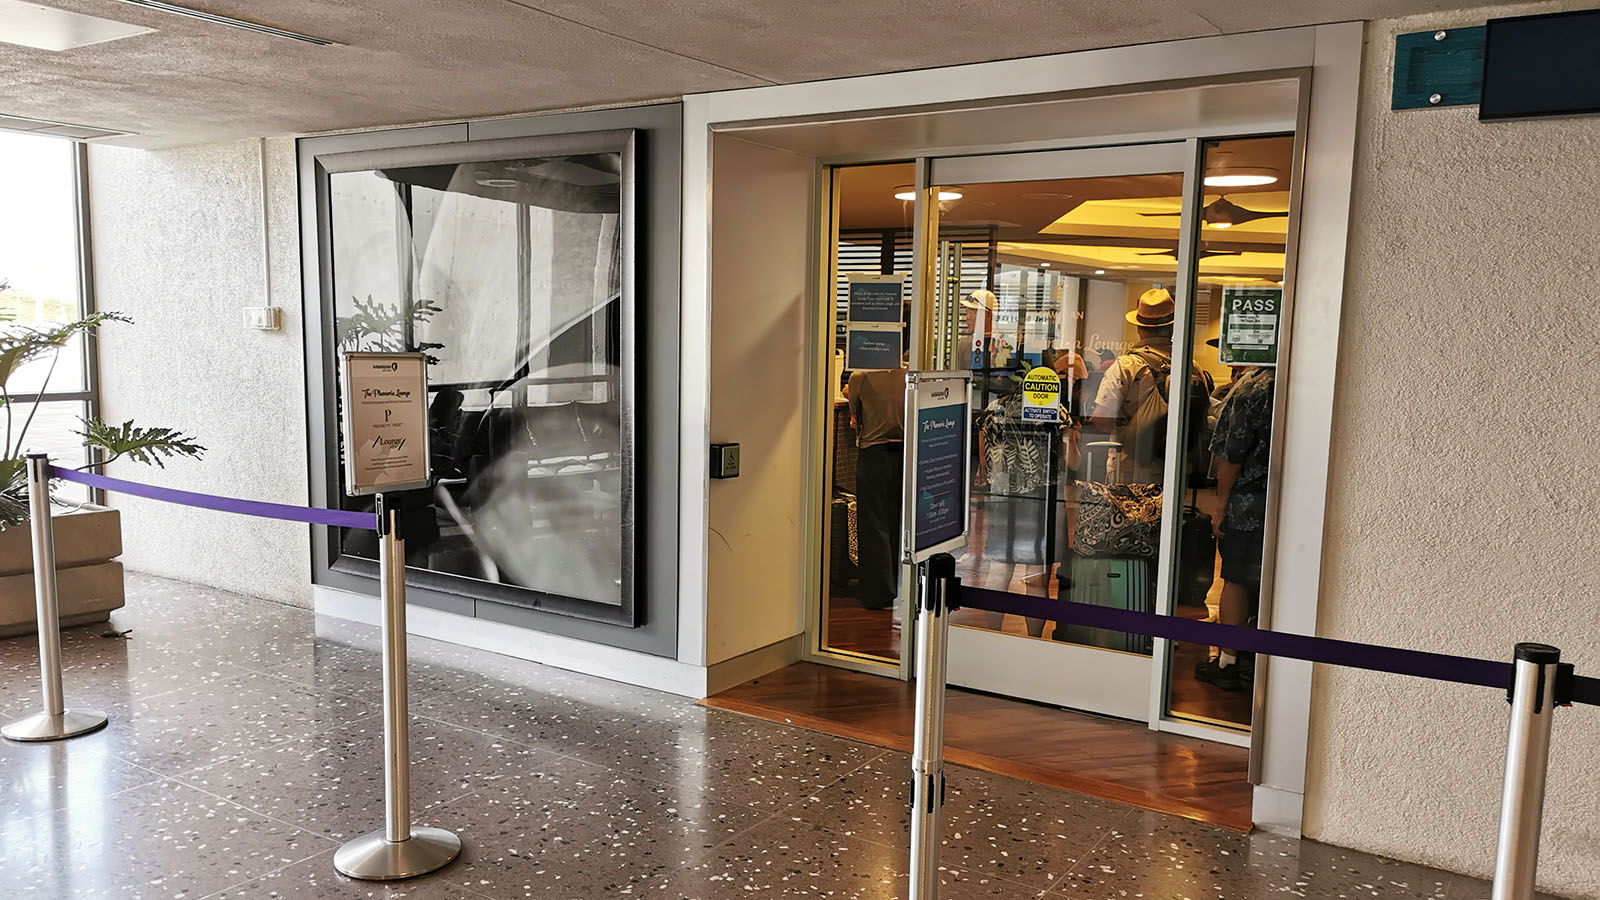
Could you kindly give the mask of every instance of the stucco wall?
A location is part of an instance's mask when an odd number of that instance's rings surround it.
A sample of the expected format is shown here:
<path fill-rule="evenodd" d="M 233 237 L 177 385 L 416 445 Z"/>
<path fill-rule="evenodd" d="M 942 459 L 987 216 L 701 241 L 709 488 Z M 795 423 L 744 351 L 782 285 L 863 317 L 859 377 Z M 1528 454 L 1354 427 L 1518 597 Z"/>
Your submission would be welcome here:
<path fill-rule="evenodd" d="M 156 152 L 92 146 L 89 167 L 97 302 L 100 309 L 128 312 L 137 323 L 104 328 L 100 346 L 103 415 L 108 421 L 166 425 L 188 431 L 211 450 L 202 461 L 175 460 L 162 469 L 127 463 L 113 464 L 110 474 L 167 486 L 286 503 L 306 503 L 308 491 L 294 144 L 287 138 L 266 141 L 272 303 L 283 309 L 283 328 L 278 333 L 249 330 L 242 326 L 240 308 L 263 305 L 260 141 L 247 141 Z M 310 605 L 308 527 L 113 496 L 112 502 L 123 509 L 125 564 L 132 568 L 298 605 Z"/>
<path fill-rule="evenodd" d="M 1594 358 L 1600 335 L 1596 286 L 1600 278 L 1600 117 L 1480 125 L 1475 107 L 1389 111 L 1395 34 L 1477 24 L 1496 16 L 1594 5 L 1583 1 L 1449 13 L 1370 24 L 1368 30 L 1330 479 L 1320 634 L 1507 660 L 1515 640 L 1548 641 L 1590 674 L 1600 671 L 1600 450 L 1600 369 Z M 1315 680 L 1305 831 L 1314 838 L 1484 876 L 1491 871 L 1508 707 L 1493 691 L 1320 666 Z M 1557 713 L 1540 873 L 1542 886 L 1573 897 L 1600 898 L 1600 710 L 1582 706 Z"/>

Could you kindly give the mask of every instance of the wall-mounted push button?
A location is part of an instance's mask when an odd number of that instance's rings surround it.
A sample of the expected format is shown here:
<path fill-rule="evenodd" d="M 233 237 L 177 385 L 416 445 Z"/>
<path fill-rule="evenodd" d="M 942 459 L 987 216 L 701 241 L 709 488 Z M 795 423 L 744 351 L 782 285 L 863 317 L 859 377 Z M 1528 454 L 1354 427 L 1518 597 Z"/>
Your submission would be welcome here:
<path fill-rule="evenodd" d="M 712 443 L 711 448 L 711 468 L 710 477 L 719 479 L 738 477 L 740 464 L 740 445 L 736 443 Z"/>

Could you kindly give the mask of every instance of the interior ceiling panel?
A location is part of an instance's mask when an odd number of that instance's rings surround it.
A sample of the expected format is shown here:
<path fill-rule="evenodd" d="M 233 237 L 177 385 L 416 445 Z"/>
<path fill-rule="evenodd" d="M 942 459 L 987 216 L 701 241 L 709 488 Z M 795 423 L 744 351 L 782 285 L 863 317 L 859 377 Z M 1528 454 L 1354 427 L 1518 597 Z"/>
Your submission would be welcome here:
<path fill-rule="evenodd" d="M 338 42 L 319 47 L 109 0 L 46 0 L 48 5 L 156 29 L 151 33 L 59 53 L 0 44 L 0 112 L 133 132 L 115 143 L 164 146 L 279 134 L 337 130 L 667 99 L 688 93 L 1001 59 L 1265 28 L 1431 11 L 1438 0 L 1356 0 L 1338 5 L 1303 2 L 1268 4 L 1226 0 L 872 0 L 822 5 L 762 0 L 366 0 L 207 0 L 186 5 Z"/>

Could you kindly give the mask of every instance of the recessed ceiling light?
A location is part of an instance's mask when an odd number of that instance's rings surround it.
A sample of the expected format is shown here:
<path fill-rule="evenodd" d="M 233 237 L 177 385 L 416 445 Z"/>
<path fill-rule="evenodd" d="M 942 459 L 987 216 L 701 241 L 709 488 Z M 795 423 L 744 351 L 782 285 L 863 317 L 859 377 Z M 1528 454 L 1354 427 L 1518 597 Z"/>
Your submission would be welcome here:
<path fill-rule="evenodd" d="M 1047 268 L 1051 267 L 1051 263 L 1047 261 L 1039 263 L 1041 268 Z"/>
<path fill-rule="evenodd" d="M 151 28 L 16 0 L 0 0 L 0 42 L 58 52 L 153 32 Z"/>
<path fill-rule="evenodd" d="M 1097 269 L 1092 273 L 1095 275 L 1105 275 L 1107 270 L 1102 269 Z"/>
<path fill-rule="evenodd" d="M 962 199 L 965 194 L 958 188 L 947 188 L 939 188 L 938 195 L 938 201 L 948 201 Z M 901 186 L 894 189 L 894 197 L 899 200 L 906 201 L 914 201 L 917 195 L 913 186 Z"/>
<path fill-rule="evenodd" d="M 1230 228 L 1233 223 L 1229 222 L 1216 222 L 1214 223 L 1210 223 L 1213 228 L 1220 229 Z"/>
<path fill-rule="evenodd" d="M 1203 182 L 1206 186 L 1219 187 L 1243 187 L 1267 185 L 1278 181 L 1278 177 L 1271 169 L 1244 167 L 1226 167 L 1215 170 L 1204 177 Z"/>
<path fill-rule="evenodd" d="M 497 188 L 512 188 L 517 187 L 520 183 L 518 180 L 510 178 L 480 178 L 475 180 L 478 185 L 486 187 Z"/>
<path fill-rule="evenodd" d="M 216 24 L 298 41 L 319 46 L 334 46 L 336 42 L 269 25 L 187 7 L 158 0 L 117 0 L 119 2 L 196 19 Z"/>

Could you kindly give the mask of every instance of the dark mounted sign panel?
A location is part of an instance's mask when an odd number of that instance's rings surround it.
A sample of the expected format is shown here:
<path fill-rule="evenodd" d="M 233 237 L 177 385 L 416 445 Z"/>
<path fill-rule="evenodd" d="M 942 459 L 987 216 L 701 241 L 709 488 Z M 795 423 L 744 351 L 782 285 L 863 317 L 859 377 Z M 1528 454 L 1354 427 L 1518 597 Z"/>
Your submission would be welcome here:
<path fill-rule="evenodd" d="M 1484 27 L 1476 26 L 1396 35 L 1391 108 L 1396 110 L 1467 105 L 1478 103 L 1483 62 Z"/>
<path fill-rule="evenodd" d="M 1497 19 L 1487 22 L 1481 97 L 1479 112 L 1480 120 L 1492 120 L 1600 113 L 1600 9 Z"/>

